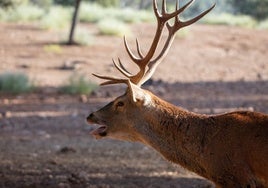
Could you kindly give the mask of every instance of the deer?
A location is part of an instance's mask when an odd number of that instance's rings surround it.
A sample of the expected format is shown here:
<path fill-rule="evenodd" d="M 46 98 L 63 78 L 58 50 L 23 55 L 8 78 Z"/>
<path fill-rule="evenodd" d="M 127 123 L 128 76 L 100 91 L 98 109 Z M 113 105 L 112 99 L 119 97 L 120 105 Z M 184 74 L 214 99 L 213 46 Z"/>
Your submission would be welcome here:
<path fill-rule="evenodd" d="M 181 107 L 178 107 L 158 97 L 148 90 L 142 89 L 142 85 L 151 78 L 157 67 L 160 64 L 170 48 L 177 31 L 196 22 L 212 10 L 215 6 L 215 3 L 208 9 L 190 20 L 182 21 L 179 15 L 194 1 L 190 1 L 180 8 L 177 1 L 175 11 L 170 13 L 166 8 L 166 1 L 162 0 L 161 11 L 156 0 L 153 0 L 153 10 L 157 21 L 157 25 L 155 34 L 148 52 L 144 54 L 141 49 L 138 40 L 136 40 L 137 53 L 133 53 L 130 49 L 125 36 L 124 39 L 124 45 L 130 58 L 137 66 L 140 69 L 134 74 L 127 70 L 127 69 L 118 57 L 118 61 L 113 60 L 114 67 L 124 76 L 122 77 L 106 76 L 97 74 L 92 74 L 98 78 L 105 80 L 101 85 L 126 84 L 126 89 L 125 93 L 97 111 L 90 113 L 86 119 L 89 125 L 97 124 L 97 128 L 94 128 L 90 133 L 97 139 L 108 138 L 132 142 L 139 142 L 153 148 L 161 154 L 166 160 L 179 165 L 213 182 L 217 188 L 255 188 L 268 187 L 268 115 L 264 113 L 251 111 L 235 111 L 219 114 L 206 115 L 189 111 Z M 167 29 L 167 35 L 159 54 L 155 54 L 158 45 L 163 33 L 163 29 Z M 173 20 L 173 24 L 169 22 Z"/>

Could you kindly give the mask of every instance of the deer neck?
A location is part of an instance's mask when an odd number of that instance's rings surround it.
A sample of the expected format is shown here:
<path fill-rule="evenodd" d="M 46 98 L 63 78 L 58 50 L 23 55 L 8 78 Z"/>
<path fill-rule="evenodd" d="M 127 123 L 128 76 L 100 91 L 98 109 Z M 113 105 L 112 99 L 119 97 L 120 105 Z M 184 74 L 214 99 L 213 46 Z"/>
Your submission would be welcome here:
<path fill-rule="evenodd" d="M 154 103 L 153 110 L 149 110 L 149 114 L 145 119 L 142 126 L 138 126 L 141 128 L 137 131 L 141 134 L 140 141 L 147 145 L 151 146 L 159 152 L 168 160 L 179 164 L 190 170 L 191 170 L 199 174 L 204 174 L 204 170 L 205 171 L 201 165 L 202 156 L 204 145 L 203 146 L 206 135 L 206 132 L 202 125 L 206 116 L 196 114 L 185 110 L 168 103 L 158 98 L 154 100 Z"/>

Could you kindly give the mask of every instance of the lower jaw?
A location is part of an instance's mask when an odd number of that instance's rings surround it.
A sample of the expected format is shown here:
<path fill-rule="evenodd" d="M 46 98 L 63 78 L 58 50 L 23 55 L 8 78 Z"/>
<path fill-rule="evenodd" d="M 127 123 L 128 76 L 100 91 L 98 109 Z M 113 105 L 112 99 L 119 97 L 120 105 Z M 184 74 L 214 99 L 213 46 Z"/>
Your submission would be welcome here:
<path fill-rule="evenodd" d="M 104 137 L 107 135 L 107 132 L 102 132 L 104 133 L 99 133 L 99 136 Z"/>

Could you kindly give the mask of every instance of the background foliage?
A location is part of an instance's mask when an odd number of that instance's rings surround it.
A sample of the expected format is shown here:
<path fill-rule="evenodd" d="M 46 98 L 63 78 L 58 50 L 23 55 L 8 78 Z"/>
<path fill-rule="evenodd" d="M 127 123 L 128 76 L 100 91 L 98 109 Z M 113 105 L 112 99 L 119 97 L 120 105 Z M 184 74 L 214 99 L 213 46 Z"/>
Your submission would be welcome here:
<path fill-rule="evenodd" d="M 238 0 L 228 0 L 228 3 L 234 7 L 235 7 L 235 9 L 236 13 L 250 15 L 254 17 L 259 20 L 267 18 L 268 14 L 268 0 L 242 0 L 244 1 Z"/>
<path fill-rule="evenodd" d="M 216 2 L 217 5 L 214 11 L 219 12 L 224 12 L 236 14 L 243 14 L 252 16 L 256 19 L 261 20 L 268 18 L 268 0 L 228 0 L 224 1 L 220 0 L 197 0 L 193 5 L 187 12 L 184 16 L 188 16 L 196 14 L 205 8 Z M 151 0 L 82 0 L 83 2 L 87 2 L 96 3 L 104 7 L 130 7 L 138 9 L 149 9 L 151 6 Z M 66 6 L 74 6 L 76 0 L 41 0 L 43 1 L 37 0 L 0 0 L 0 7 L 13 7 L 25 3 L 30 2 L 36 5 L 43 7 L 48 7 L 55 4 Z M 167 4 L 174 4 L 176 0 L 167 0 Z M 181 5 L 185 4 L 189 0 L 180 0 Z"/>

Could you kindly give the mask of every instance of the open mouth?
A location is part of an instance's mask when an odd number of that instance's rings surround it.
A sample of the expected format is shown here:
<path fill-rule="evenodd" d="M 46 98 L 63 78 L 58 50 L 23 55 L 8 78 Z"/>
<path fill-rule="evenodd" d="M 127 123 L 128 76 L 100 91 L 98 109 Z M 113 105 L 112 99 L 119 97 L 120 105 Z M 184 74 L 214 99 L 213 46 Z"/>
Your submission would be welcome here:
<path fill-rule="evenodd" d="M 105 121 L 103 121 L 99 120 L 93 113 L 91 114 L 87 117 L 87 120 L 88 124 L 94 126 L 90 132 L 90 134 L 96 138 L 97 139 L 99 139 L 106 136 L 107 134 L 107 130 L 108 126 L 107 128 Z"/>
<path fill-rule="evenodd" d="M 103 137 L 107 135 L 107 126 L 101 125 L 102 126 L 99 125 L 95 125 L 99 127 L 93 129 L 90 133 L 92 135 L 97 139 L 101 139 L 99 138 Z"/>

